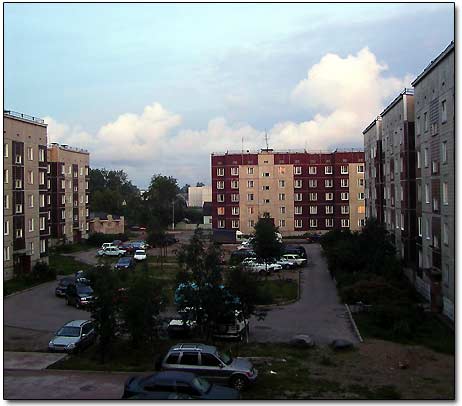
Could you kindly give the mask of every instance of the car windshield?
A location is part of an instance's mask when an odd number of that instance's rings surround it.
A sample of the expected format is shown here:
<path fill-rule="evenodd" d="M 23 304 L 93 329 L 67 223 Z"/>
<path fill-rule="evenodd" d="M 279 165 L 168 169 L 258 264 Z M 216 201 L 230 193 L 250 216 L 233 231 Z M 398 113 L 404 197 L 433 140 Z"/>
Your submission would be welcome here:
<path fill-rule="evenodd" d="M 140 255 L 144 255 L 145 253 L 145 251 L 143 250 L 137 250 L 135 253 L 135 254 Z"/>
<path fill-rule="evenodd" d="M 121 264 L 129 263 L 130 262 L 130 258 L 121 258 L 119 261 L 120 265 Z"/>
<path fill-rule="evenodd" d="M 92 294 L 93 292 L 93 291 L 89 286 L 83 285 L 79 285 L 78 288 L 78 293 L 81 294 Z"/>
<path fill-rule="evenodd" d="M 199 391 L 203 393 L 207 393 L 210 389 L 211 388 L 211 384 L 206 380 L 205 379 L 200 377 L 197 377 L 193 379 L 192 383 Z"/>
<path fill-rule="evenodd" d="M 225 353 L 217 352 L 217 354 L 218 358 L 222 360 L 225 364 L 230 365 L 232 361 L 232 357 Z"/>
<path fill-rule="evenodd" d="M 59 285 L 66 286 L 74 282 L 76 280 L 73 278 L 64 278 L 59 281 Z"/>
<path fill-rule="evenodd" d="M 80 328 L 78 327 L 74 327 L 64 326 L 66 327 L 62 327 L 57 333 L 57 336 L 76 337 L 79 337 L 80 335 Z"/>

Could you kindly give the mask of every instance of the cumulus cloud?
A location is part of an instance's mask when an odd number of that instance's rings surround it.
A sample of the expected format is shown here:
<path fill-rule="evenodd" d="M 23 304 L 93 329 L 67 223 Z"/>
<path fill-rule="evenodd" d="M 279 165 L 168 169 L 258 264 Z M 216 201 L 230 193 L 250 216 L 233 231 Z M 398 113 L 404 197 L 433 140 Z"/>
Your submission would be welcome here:
<path fill-rule="evenodd" d="M 141 186 L 146 186 L 152 173 L 162 173 L 174 176 L 183 182 L 208 181 L 210 172 L 210 153 L 219 151 L 240 150 L 244 140 L 244 149 L 255 150 L 264 147 L 264 131 L 257 129 L 246 123 L 230 123 L 223 117 L 212 118 L 204 129 L 197 130 L 181 128 L 182 116 L 166 110 L 159 102 L 145 107 L 141 114 L 130 113 L 122 114 L 113 121 L 105 124 L 93 136 L 79 128 L 60 123 L 50 117 L 46 118 L 50 140 L 90 149 L 93 165 L 126 169 L 130 176 Z M 297 84 L 290 95 L 292 102 L 317 113 L 311 119 L 301 122 L 288 121 L 276 123 L 269 129 L 270 147 L 277 149 L 332 149 L 338 146 L 362 146 L 362 130 L 400 90 L 410 83 L 411 77 L 385 77 L 387 66 L 378 62 L 375 56 L 367 47 L 355 54 L 344 57 L 329 53 L 307 71 L 307 77 Z M 240 104 L 242 95 L 248 96 L 242 91 L 224 101 Z"/>

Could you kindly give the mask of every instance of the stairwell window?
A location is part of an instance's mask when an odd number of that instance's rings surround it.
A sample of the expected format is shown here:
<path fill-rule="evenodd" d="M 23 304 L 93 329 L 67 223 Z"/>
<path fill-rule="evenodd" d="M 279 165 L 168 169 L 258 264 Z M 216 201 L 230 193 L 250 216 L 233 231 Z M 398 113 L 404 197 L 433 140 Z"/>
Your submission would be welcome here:
<path fill-rule="evenodd" d="M 28 147 L 27 149 L 27 153 L 28 159 L 29 161 L 33 161 L 33 149 L 32 147 Z"/>
<path fill-rule="evenodd" d="M 254 173 L 254 168 L 252 167 L 248 167 L 247 170 L 247 174 L 249 175 L 253 175 Z"/>

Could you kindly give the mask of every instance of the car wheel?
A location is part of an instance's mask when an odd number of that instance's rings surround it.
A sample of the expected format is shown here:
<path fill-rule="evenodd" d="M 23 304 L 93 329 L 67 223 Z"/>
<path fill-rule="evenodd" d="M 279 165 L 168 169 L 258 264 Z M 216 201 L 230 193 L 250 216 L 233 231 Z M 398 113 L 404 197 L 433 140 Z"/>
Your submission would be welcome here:
<path fill-rule="evenodd" d="M 247 385 L 248 382 L 246 377 L 245 377 L 241 375 L 237 375 L 237 376 L 232 377 L 231 382 L 231 386 L 236 389 L 240 391 L 244 389 Z"/>

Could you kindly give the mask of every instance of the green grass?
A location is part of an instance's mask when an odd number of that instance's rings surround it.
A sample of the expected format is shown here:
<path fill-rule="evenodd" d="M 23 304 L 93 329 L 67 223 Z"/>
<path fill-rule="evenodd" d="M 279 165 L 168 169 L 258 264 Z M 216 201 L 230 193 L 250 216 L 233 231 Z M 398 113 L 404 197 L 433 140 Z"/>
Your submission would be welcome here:
<path fill-rule="evenodd" d="M 51 251 L 52 252 L 57 254 L 64 253 L 72 253 L 86 251 L 94 250 L 96 248 L 94 247 L 89 245 L 84 242 L 80 242 L 80 243 L 67 244 L 54 247 Z"/>
<path fill-rule="evenodd" d="M 423 320 L 412 333 L 412 338 L 396 336 L 389 329 L 385 329 L 378 325 L 373 315 L 368 313 L 361 313 L 353 315 L 362 336 L 365 337 L 372 337 L 401 343 L 405 344 L 420 345 L 427 347 L 435 351 L 448 354 L 455 354 L 455 333 L 448 327 L 444 324 L 434 315 L 430 313 L 425 314 Z"/>
<path fill-rule="evenodd" d="M 58 254 L 52 254 L 49 258 L 49 265 L 55 269 L 57 275 L 69 275 L 74 273 L 80 270 L 88 270 L 92 268 L 92 266 L 76 260 L 75 258 Z"/>
<path fill-rule="evenodd" d="M 50 280 L 31 280 L 20 278 L 15 278 L 10 280 L 4 281 L 3 290 L 4 296 L 36 286 L 49 281 Z"/>
<path fill-rule="evenodd" d="M 296 300 L 298 295 L 298 283 L 293 280 L 286 280 L 283 279 L 279 280 L 263 280 L 259 286 L 259 299 L 261 305 L 275 304 L 290 301 Z"/>

